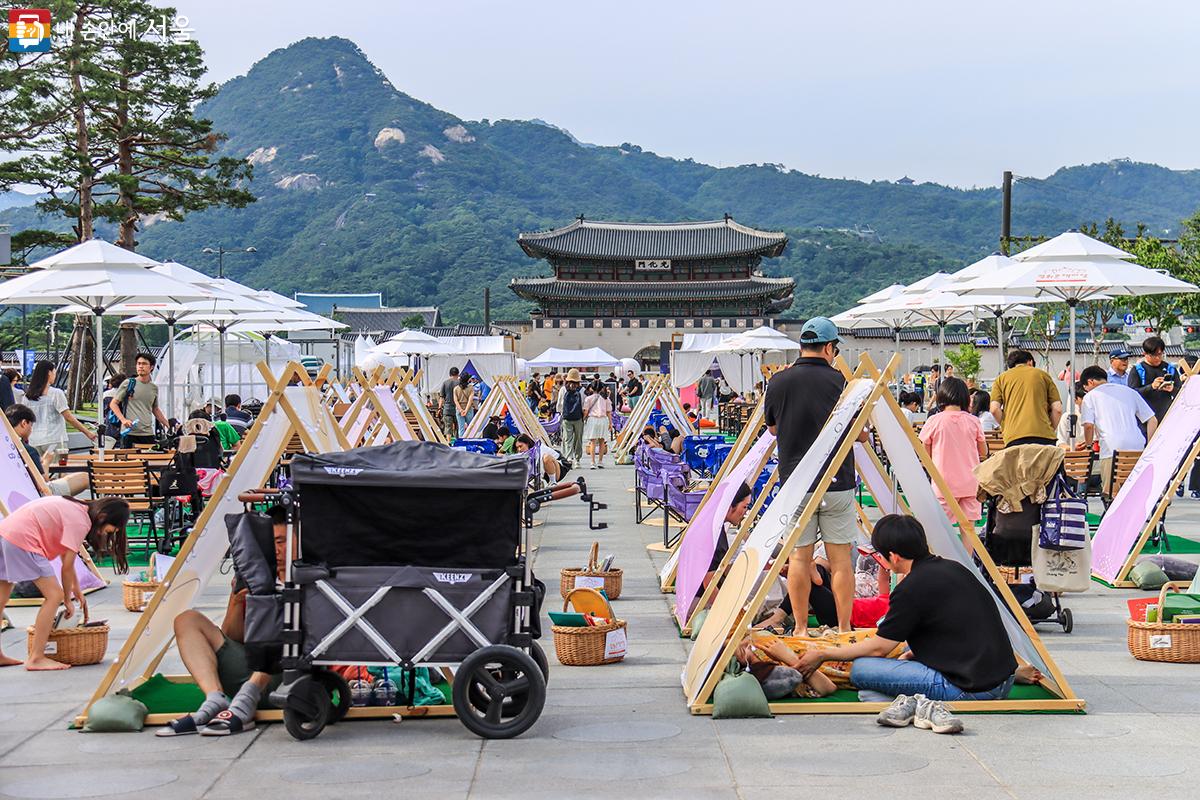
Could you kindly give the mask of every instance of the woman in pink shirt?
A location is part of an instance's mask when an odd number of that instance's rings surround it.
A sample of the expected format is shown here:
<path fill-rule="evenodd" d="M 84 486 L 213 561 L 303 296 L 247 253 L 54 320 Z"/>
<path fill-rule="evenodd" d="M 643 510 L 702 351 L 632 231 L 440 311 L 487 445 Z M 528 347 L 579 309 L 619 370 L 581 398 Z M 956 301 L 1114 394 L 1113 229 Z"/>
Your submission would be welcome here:
<path fill-rule="evenodd" d="M 988 455 L 981 420 L 966 410 L 969 403 L 969 389 L 959 378 L 948 377 L 941 380 L 936 395 L 937 413 L 929 417 L 921 429 L 920 436 L 950 491 L 968 519 L 972 521 L 980 520 L 982 513 L 981 504 L 977 498 L 978 482 L 973 469 Z M 951 520 L 957 522 L 935 481 L 934 490 Z"/>
<path fill-rule="evenodd" d="M 129 504 L 119 498 L 104 498 L 87 502 L 55 496 L 39 498 L 26 503 L 0 522 L 0 612 L 4 610 L 16 582 L 33 581 L 44 599 L 35 621 L 33 639 L 25 661 L 26 669 L 32 671 L 65 669 L 69 666 L 46 657 L 45 648 L 58 607 L 62 603 L 69 618 L 74 615 L 74 601 L 78 601 L 86 619 L 87 603 L 79 585 L 75 570 L 75 557 L 86 540 L 99 549 L 111 551 L 118 571 L 127 571 L 125 528 L 129 518 Z M 21 664 L 20 660 L 4 656 L 0 651 L 0 667 Z M 61 557 L 61 580 L 55 575 L 50 560 Z"/>

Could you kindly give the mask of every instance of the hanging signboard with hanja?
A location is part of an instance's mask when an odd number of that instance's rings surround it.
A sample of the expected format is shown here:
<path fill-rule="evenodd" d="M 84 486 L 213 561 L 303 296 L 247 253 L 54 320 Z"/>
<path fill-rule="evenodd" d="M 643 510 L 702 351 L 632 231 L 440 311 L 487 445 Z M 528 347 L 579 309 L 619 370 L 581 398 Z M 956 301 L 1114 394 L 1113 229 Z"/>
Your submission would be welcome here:
<path fill-rule="evenodd" d="M 670 259 L 637 259 L 635 262 L 635 271 L 670 271 L 672 267 L 672 263 Z"/>

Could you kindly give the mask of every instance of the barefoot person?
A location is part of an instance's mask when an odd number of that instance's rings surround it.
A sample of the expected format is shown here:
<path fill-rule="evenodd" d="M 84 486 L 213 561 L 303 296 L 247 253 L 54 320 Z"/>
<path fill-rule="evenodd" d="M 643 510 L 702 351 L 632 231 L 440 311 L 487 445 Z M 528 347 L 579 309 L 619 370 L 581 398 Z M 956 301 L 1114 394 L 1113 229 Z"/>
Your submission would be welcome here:
<path fill-rule="evenodd" d="M 44 600 L 36 618 L 30 649 L 24 662 L 26 669 L 32 671 L 68 669 L 69 665 L 47 658 L 45 649 L 59 605 L 63 605 L 68 619 L 74 615 L 74 603 L 78 602 L 85 620 L 88 614 L 87 601 L 79 585 L 75 569 L 75 556 L 86 541 L 111 551 L 118 572 L 127 571 L 125 527 L 129 517 L 129 504 L 119 498 L 106 498 L 85 502 L 65 497 L 45 497 L 29 501 L 0 522 L 0 614 L 4 610 L 16 582 L 33 581 Z M 13 666 L 23 662 L 0 653 L 0 666 Z M 61 576 L 55 576 L 51 561 L 61 557 Z"/>
<path fill-rule="evenodd" d="M 876 718 L 880 725 L 901 727 L 912 724 L 941 733 L 960 733 L 963 723 L 949 714 L 942 701 L 1003 699 L 1008 696 L 1014 682 L 1035 682 L 1042 677 L 1030 667 L 1019 670 L 994 597 L 963 564 L 931 555 L 922 525 L 913 517 L 888 514 L 877 522 L 872 533 L 872 545 L 902 579 L 892 592 L 889 610 L 878 626 L 877 635 L 853 644 L 822 650 L 808 650 L 800 659 L 799 669 L 806 677 L 827 661 L 853 661 L 850 677 L 864 702 L 896 700 Z M 885 658 L 905 642 L 909 650 L 898 659 Z"/>

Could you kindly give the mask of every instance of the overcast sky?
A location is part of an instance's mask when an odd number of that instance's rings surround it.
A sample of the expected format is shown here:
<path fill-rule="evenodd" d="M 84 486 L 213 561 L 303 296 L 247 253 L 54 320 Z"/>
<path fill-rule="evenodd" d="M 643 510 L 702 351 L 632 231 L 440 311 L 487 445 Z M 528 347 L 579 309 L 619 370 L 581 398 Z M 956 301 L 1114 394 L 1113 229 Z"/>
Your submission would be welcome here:
<path fill-rule="evenodd" d="M 1196 131 L 1200 128 L 1200 4 L 1192 2 L 1119 3 L 1100 0 L 846 2 L 561 2 L 383 2 L 379 0 L 181 0 L 175 6 L 189 17 L 217 82 L 242 73 L 269 52 L 307 36 L 339 35 L 354 40 L 399 89 L 465 119 L 539 118 L 568 129 L 581 140 L 603 144 L 633 142 L 661 154 L 722 165 L 767 161 L 829 177 L 895 179 L 904 176 L 962 186 L 998 184 L 1003 169 L 1039 178 L 1062 166 L 1127 157 L 1177 168 L 1200 168 Z"/>

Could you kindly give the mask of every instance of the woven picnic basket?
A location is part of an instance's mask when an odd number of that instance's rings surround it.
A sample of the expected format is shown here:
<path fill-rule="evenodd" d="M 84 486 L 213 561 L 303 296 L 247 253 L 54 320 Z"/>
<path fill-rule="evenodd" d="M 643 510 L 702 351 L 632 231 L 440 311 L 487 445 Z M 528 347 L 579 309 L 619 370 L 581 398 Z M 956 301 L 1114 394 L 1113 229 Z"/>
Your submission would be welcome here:
<path fill-rule="evenodd" d="M 1200 625 L 1157 622 L 1146 622 L 1127 619 L 1127 639 L 1128 649 L 1133 657 L 1139 660 L 1178 663 L 1200 663 Z M 1157 608 L 1162 609 L 1167 592 L 1171 590 L 1186 592 L 1189 584 L 1171 582 L 1161 587 Z"/>
<path fill-rule="evenodd" d="M 102 662 L 106 653 L 110 628 L 106 625 L 91 627 L 81 627 L 52 630 L 47 641 L 46 655 L 55 661 L 76 666 L 92 665 Z M 27 630 L 27 648 L 32 651 L 33 643 L 34 629 L 31 625 Z"/>
<path fill-rule="evenodd" d="M 577 588 L 576 578 L 580 577 L 597 578 L 603 578 L 603 589 L 610 600 L 616 600 L 620 595 L 622 586 L 623 570 L 619 568 L 603 571 L 599 569 L 598 554 L 599 542 L 593 542 L 587 566 L 580 568 L 563 568 L 560 572 L 560 594 L 564 599 L 568 598 L 570 593 Z"/>
<path fill-rule="evenodd" d="M 616 657 L 605 658 L 607 636 L 610 632 L 626 629 L 627 625 L 625 621 L 616 619 L 609 604 L 609 619 L 613 620 L 610 624 L 597 626 L 575 627 L 551 625 L 557 659 L 565 666 L 593 666 L 619 662 L 624 659 L 624 653 Z M 570 595 L 578 592 L 599 594 L 595 589 L 581 588 L 572 591 L 564 600 L 563 611 L 570 609 Z"/>
<path fill-rule="evenodd" d="M 143 581 L 124 580 L 122 584 L 123 599 L 124 607 L 130 612 L 140 612 L 144 610 L 161 584 L 157 580 Z M 154 558 L 156 554 L 151 554 L 147 570 L 148 575 L 153 576 L 155 572 Z"/>

